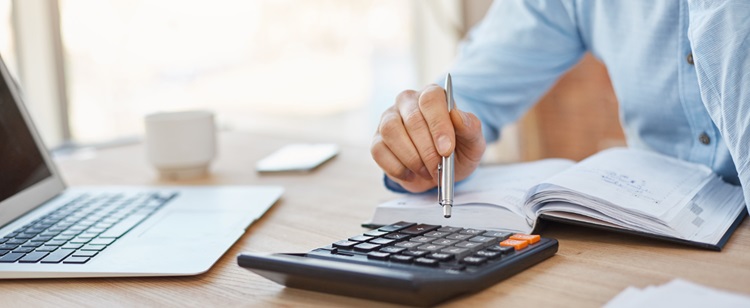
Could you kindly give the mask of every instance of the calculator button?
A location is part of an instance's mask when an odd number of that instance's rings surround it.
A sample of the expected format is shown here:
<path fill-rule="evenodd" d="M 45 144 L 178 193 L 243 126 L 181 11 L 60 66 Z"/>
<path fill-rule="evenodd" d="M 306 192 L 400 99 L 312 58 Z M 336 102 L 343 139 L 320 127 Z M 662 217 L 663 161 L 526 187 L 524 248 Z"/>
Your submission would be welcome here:
<path fill-rule="evenodd" d="M 403 263 L 411 263 L 415 257 L 403 255 L 393 255 L 390 257 L 390 261 L 394 262 Z"/>
<path fill-rule="evenodd" d="M 439 228 L 442 226 L 436 225 L 422 224 L 418 224 L 402 230 L 399 232 L 414 235 L 420 235 L 431 231 Z"/>
<path fill-rule="evenodd" d="M 369 252 L 367 255 L 368 259 L 383 260 L 387 260 L 390 256 L 392 254 L 388 253 L 376 251 L 372 251 L 374 252 Z"/>
<path fill-rule="evenodd" d="M 382 231 L 378 230 L 372 230 L 363 234 L 363 235 L 368 236 L 375 237 L 379 237 L 389 233 L 389 232 Z"/>
<path fill-rule="evenodd" d="M 495 231 L 489 231 L 484 233 L 483 232 L 482 236 L 495 237 L 499 239 L 501 241 L 506 239 L 510 237 L 512 234 L 507 232 Z"/>
<path fill-rule="evenodd" d="M 406 241 L 404 242 L 400 242 L 395 244 L 396 247 L 401 247 L 407 249 L 412 249 L 424 244 L 417 242 L 410 242 Z"/>
<path fill-rule="evenodd" d="M 425 244 L 416 248 L 419 250 L 420 250 L 432 252 L 438 251 L 446 247 L 447 246 L 442 245 L 430 244 Z"/>
<path fill-rule="evenodd" d="M 358 244 L 358 242 L 356 242 L 345 240 L 341 240 L 343 241 L 339 241 L 332 244 L 332 246 L 336 248 L 340 248 L 347 249 L 352 247 L 353 246 Z"/>
<path fill-rule="evenodd" d="M 436 239 L 433 238 L 424 236 L 420 236 L 418 237 L 412 238 L 408 241 L 423 243 L 429 243 Z"/>
<path fill-rule="evenodd" d="M 391 233 L 384 236 L 385 238 L 397 240 L 403 240 L 408 238 L 412 236 L 411 235 L 402 233 Z"/>
<path fill-rule="evenodd" d="M 369 241 L 369 243 L 372 243 L 382 245 L 387 245 L 393 243 L 395 240 L 383 238 L 376 238 Z"/>
<path fill-rule="evenodd" d="M 439 238 L 444 237 L 450 234 L 451 233 L 445 232 L 437 231 L 433 231 L 423 235 L 427 237 Z"/>
<path fill-rule="evenodd" d="M 433 244 L 448 246 L 452 245 L 459 242 L 458 240 L 453 240 L 441 238 L 442 239 L 438 239 L 431 242 Z"/>
<path fill-rule="evenodd" d="M 451 227 L 447 226 L 445 227 L 440 228 L 436 231 L 451 233 L 457 232 L 463 229 L 459 227 Z"/>
<path fill-rule="evenodd" d="M 474 236 L 470 234 L 452 234 L 445 237 L 447 239 L 455 240 L 459 240 L 459 241 L 468 239 Z"/>
<path fill-rule="evenodd" d="M 416 223 L 406 222 L 403 221 L 382 227 L 378 229 L 379 231 L 390 232 L 396 231 L 416 225 Z"/>
<path fill-rule="evenodd" d="M 469 239 L 470 242 L 474 242 L 484 244 L 491 244 L 491 242 L 498 240 L 494 237 L 480 236 L 476 236 Z"/>
<path fill-rule="evenodd" d="M 428 257 L 432 259 L 434 259 L 443 262 L 452 260 L 454 257 L 455 256 L 451 254 L 441 253 L 433 253 L 428 256 Z"/>
<path fill-rule="evenodd" d="M 401 253 L 404 255 L 416 257 L 421 257 L 426 255 L 430 252 L 422 250 L 421 250 L 408 250 Z"/>
<path fill-rule="evenodd" d="M 495 251 L 499 252 L 504 255 L 514 251 L 515 249 L 512 247 L 506 246 L 495 245 L 485 248 L 490 251 Z"/>
<path fill-rule="evenodd" d="M 530 244 L 533 244 L 540 241 L 540 236 L 538 235 L 516 234 L 515 234 L 510 237 L 510 239 L 526 241 Z"/>
<path fill-rule="evenodd" d="M 458 233 L 463 234 L 478 235 L 482 234 L 486 232 L 485 230 L 471 229 L 465 229 L 461 231 Z"/>
<path fill-rule="evenodd" d="M 405 250 L 406 250 L 406 248 L 390 246 L 386 247 L 384 247 L 378 250 L 381 252 L 390 253 L 396 254 L 394 253 L 399 253 Z"/>
<path fill-rule="evenodd" d="M 466 257 L 461 260 L 461 262 L 465 264 L 478 266 L 486 262 L 487 260 L 486 258 L 482 257 Z"/>
<path fill-rule="evenodd" d="M 367 252 L 377 249 L 381 247 L 381 245 L 374 244 L 370 243 L 360 243 L 354 246 L 354 251 Z"/>
<path fill-rule="evenodd" d="M 418 258 L 414 260 L 414 262 L 415 264 L 420 265 L 434 267 L 438 266 L 439 262 L 437 260 L 426 258 Z"/>
<path fill-rule="evenodd" d="M 445 269 L 447 273 L 455 274 L 459 274 L 466 269 L 466 266 L 461 264 L 455 264 L 457 265 L 453 265 Z"/>
<path fill-rule="evenodd" d="M 372 237 L 361 235 L 353 237 L 352 237 L 347 240 L 351 241 L 360 242 L 365 242 L 371 239 L 372 239 Z"/>
<path fill-rule="evenodd" d="M 462 248 L 474 248 L 482 246 L 482 243 L 464 241 L 454 245 L 454 246 Z"/>
<path fill-rule="evenodd" d="M 498 245 L 503 246 L 513 247 L 516 250 L 520 250 L 525 248 L 529 245 L 527 241 L 516 240 L 512 239 L 508 239 L 503 241 Z"/>
<path fill-rule="evenodd" d="M 478 257 L 483 257 L 489 259 L 495 259 L 501 256 L 501 253 L 497 251 L 481 250 L 483 251 L 479 251 L 474 255 Z"/>
<path fill-rule="evenodd" d="M 454 255 L 456 259 L 460 259 L 471 254 L 471 250 L 466 248 L 452 247 L 448 247 L 443 249 L 439 252 L 443 253 L 450 254 Z"/>

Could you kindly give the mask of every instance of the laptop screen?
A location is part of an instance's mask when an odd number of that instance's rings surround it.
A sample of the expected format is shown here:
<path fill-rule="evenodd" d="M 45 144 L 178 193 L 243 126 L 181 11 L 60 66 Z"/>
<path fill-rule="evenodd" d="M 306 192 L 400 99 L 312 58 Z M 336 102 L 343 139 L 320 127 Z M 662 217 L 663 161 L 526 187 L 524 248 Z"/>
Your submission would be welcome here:
<path fill-rule="evenodd" d="M 10 87 L 15 85 L 9 85 L 6 78 L 0 78 L 0 202 L 37 183 L 51 176 L 51 171 L 47 166 L 30 132 L 29 128 L 24 120 L 11 92 Z"/>

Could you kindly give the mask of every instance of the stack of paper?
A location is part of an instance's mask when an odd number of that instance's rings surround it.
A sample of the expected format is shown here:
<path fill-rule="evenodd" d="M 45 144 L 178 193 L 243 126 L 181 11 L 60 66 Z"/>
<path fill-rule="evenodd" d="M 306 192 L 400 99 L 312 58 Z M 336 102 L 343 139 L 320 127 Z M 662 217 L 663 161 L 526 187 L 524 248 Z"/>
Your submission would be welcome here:
<path fill-rule="evenodd" d="M 741 294 L 731 293 L 726 291 L 714 289 L 680 279 L 676 279 L 668 283 L 660 286 L 650 286 L 644 289 L 640 289 L 633 287 L 629 287 L 623 291 L 604 306 L 608 308 L 651 307 L 679 307 L 683 308 L 694 307 L 698 308 L 715 307 L 750 307 L 750 296 Z"/>

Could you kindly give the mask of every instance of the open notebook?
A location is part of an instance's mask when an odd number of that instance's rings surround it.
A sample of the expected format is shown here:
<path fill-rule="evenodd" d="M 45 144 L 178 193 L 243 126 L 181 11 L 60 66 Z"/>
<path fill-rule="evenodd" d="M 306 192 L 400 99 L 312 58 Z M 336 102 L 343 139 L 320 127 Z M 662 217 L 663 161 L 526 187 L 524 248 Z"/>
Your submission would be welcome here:
<path fill-rule="evenodd" d="M 482 167 L 469 178 L 457 186 L 452 218 L 448 221 L 442 215 L 433 192 L 408 196 L 380 204 L 376 209 L 372 220 L 368 225 L 378 225 L 400 220 L 417 221 L 483 229 L 497 229 L 530 234 L 541 218 L 598 227 L 674 241 L 719 251 L 746 213 L 741 187 L 724 182 L 707 167 L 654 153 L 635 149 L 615 148 L 598 153 L 578 163 L 561 159 L 548 159 L 535 162 L 503 166 Z"/>

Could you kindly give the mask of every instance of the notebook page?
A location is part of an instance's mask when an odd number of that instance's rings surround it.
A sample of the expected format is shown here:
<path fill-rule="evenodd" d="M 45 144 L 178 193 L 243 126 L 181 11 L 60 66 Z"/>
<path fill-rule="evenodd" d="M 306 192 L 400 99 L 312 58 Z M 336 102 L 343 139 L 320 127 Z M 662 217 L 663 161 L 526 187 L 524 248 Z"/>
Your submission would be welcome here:
<path fill-rule="evenodd" d="M 454 198 L 453 217 L 442 223 L 447 224 L 460 217 L 480 221 L 484 219 L 478 209 L 484 212 L 488 210 L 497 211 L 503 211 L 508 215 L 526 218 L 522 209 L 525 195 L 529 188 L 574 164 L 572 161 L 561 159 L 548 159 L 535 162 L 507 165 L 482 166 L 470 177 L 456 185 Z M 441 214 L 437 200 L 437 195 L 434 190 L 426 193 L 411 195 L 383 203 L 377 206 L 372 222 L 377 223 L 384 217 L 392 218 L 391 212 L 411 213 L 420 212 L 425 219 Z M 472 214 L 473 210 L 463 211 L 462 208 L 472 207 L 477 212 Z M 482 222 L 483 226 L 493 222 Z"/>
<path fill-rule="evenodd" d="M 545 182 L 554 185 L 591 196 L 595 199 L 605 200 L 626 210 L 643 213 L 649 216 L 661 217 L 667 214 L 670 210 L 679 209 L 691 199 L 712 176 L 711 170 L 704 166 L 690 163 L 650 152 L 632 149 L 617 148 L 603 151 L 588 158 L 565 171 L 554 176 Z"/>
<path fill-rule="evenodd" d="M 456 204 L 481 203 L 489 203 L 498 205 L 520 215 L 524 215 L 522 209 L 525 195 L 530 188 L 550 177 L 573 165 L 572 161 L 560 159 L 547 159 L 534 162 L 506 165 L 484 166 L 480 168 L 469 178 L 457 186 L 454 200 Z"/>

